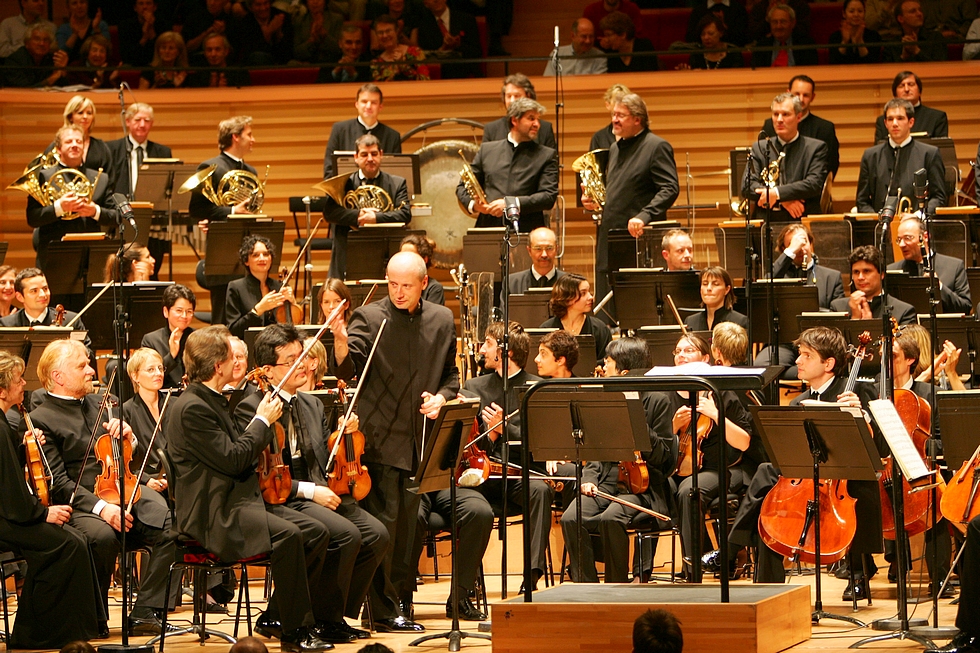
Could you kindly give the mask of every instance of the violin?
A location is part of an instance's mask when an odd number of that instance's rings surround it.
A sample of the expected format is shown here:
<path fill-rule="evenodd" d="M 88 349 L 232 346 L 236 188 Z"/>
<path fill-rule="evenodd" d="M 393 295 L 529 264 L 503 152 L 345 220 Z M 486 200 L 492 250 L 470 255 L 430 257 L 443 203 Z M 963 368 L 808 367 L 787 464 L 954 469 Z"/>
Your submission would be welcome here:
<path fill-rule="evenodd" d="M 464 448 L 456 474 L 456 482 L 459 487 L 477 487 L 488 479 L 492 471 L 492 465 L 482 449 L 477 446 L 482 437 L 480 433 L 478 419 L 474 418 L 469 437 L 467 446 Z M 501 474 L 503 468 L 498 465 Z"/>
<path fill-rule="evenodd" d="M 270 444 L 260 454 L 257 469 L 262 496 L 265 502 L 272 505 L 281 505 L 287 501 L 291 491 L 292 479 L 290 469 L 283 459 L 282 452 L 285 447 L 285 430 L 280 422 L 276 421 L 273 425 L 275 436 Z M 256 368 L 248 373 L 245 378 L 250 381 L 255 382 L 263 393 L 269 392 L 272 386 L 268 377 L 261 368 Z"/>
<path fill-rule="evenodd" d="M 276 321 L 281 324 L 291 324 L 302 323 L 304 318 L 303 309 L 296 305 L 288 301 L 284 301 L 283 305 L 276 308 L 275 313 Z M 289 280 L 289 273 L 285 267 L 280 270 L 279 279 L 281 283 L 280 289 L 284 288 L 287 284 Z"/>
<path fill-rule="evenodd" d="M 50 469 L 43 450 L 34 434 L 34 427 L 28 413 L 23 404 L 19 404 L 18 408 L 27 429 L 24 439 L 27 463 L 25 470 L 27 481 L 38 501 L 45 507 L 50 505 L 49 489 L 51 477 Z"/>
<path fill-rule="evenodd" d="M 365 436 L 359 429 L 349 433 L 344 432 L 352 411 L 347 410 L 338 427 L 327 439 L 327 448 L 338 451 L 332 468 L 328 470 L 327 477 L 328 487 L 339 496 L 349 494 L 359 501 L 368 495 L 371 488 L 371 480 L 366 466 L 361 463 L 360 458 L 365 448 Z M 342 380 L 338 380 L 337 389 L 341 403 L 346 409 L 346 383 Z M 339 440 L 344 441 L 341 447 Z"/>
<path fill-rule="evenodd" d="M 140 497 L 139 479 L 131 471 L 133 448 L 132 442 L 120 432 L 120 437 L 116 438 L 107 433 L 98 437 L 94 446 L 95 453 L 101 466 L 101 470 L 96 478 L 94 492 L 102 500 L 109 504 L 118 505 L 120 501 L 119 489 L 120 473 L 124 475 L 125 486 L 136 488 L 132 501 L 138 501 Z M 111 420 L 112 407 L 117 405 L 116 399 L 109 397 L 108 392 L 104 400 L 108 419 Z"/>
<path fill-rule="evenodd" d="M 55 316 L 52 322 L 52 326 L 58 327 L 62 327 L 65 319 L 66 311 L 65 307 L 60 303 L 55 306 Z"/>
<path fill-rule="evenodd" d="M 632 461 L 621 461 L 618 465 L 619 469 L 618 482 L 632 494 L 640 495 L 646 492 L 649 488 L 649 471 L 646 463 L 643 459 L 640 451 L 634 452 L 635 459 Z"/>
<path fill-rule="evenodd" d="M 970 459 L 965 461 L 946 486 L 940 505 L 942 515 L 948 519 L 955 527 L 965 534 L 967 525 L 971 519 L 980 514 L 980 472 L 980 446 L 978 446 Z"/>

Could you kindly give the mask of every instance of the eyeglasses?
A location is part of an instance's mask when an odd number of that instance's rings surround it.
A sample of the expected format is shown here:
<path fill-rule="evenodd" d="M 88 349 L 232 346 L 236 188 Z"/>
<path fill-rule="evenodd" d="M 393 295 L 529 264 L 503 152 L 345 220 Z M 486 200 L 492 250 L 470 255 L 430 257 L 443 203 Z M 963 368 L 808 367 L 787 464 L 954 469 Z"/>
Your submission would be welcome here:
<path fill-rule="evenodd" d="M 676 356 L 680 354 L 697 354 L 701 352 L 698 349 L 693 347 L 686 347 L 682 348 L 675 348 L 672 352 L 673 355 Z"/>
<path fill-rule="evenodd" d="M 290 367 L 294 365 L 296 361 L 296 357 L 289 357 L 286 361 L 274 364 L 274 367 L 278 367 L 283 366 Z"/>
<path fill-rule="evenodd" d="M 195 312 L 194 309 L 186 309 L 188 310 L 180 309 L 170 309 L 169 313 L 176 317 L 193 317 Z"/>
<path fill-rule="evenodd" d="M 921 236 L 915 236 L 908 235 L 904 236 L 898 236 L 895 240 L 895 244 L 900 246 L 904 244 L 911 244 L 920 242 Z"/>
<path fill-rule="evenodd" d="M 548 252 L 554 252 L 556 248 L 553 246 L 534 246 L 530 248 L 532 251 L 537 253 Z"/>

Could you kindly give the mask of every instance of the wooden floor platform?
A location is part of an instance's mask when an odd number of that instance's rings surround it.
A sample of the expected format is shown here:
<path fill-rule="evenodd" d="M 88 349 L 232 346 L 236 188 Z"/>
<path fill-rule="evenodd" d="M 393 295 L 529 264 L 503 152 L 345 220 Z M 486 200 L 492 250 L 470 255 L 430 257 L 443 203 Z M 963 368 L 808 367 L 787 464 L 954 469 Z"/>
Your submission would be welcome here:
<path fill-rule="evenodd" d="M 527 651 L 560 653 L 606 651 L 630 651 L 633 621 L 649 608 L 664 608 L 674 613 L 683 625 L 685 650 L 736 653 L 775 653 L 808 640 L 811 634 L 809 585 L 752 585 L 731 587 L 729 603 L 720 603 L 720 587 L 711 585 L 567 584 L 537 592 L 529 604 L 520 598 L 494 603 L 492 607 L 494 653 L 515 653 Z"/>

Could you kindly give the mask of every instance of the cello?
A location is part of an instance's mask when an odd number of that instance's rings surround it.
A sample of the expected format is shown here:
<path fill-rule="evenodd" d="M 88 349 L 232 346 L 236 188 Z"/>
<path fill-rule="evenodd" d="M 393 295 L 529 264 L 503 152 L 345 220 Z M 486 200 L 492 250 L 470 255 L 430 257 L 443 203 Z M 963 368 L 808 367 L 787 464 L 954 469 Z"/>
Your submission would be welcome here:
<path fill-rule="evenodd" d="M 940 504 L 942 515 L 952 523 L 961 533 L 965 534 L 967 524 L 980 513 L 980 467 L 980 446 L 978 446 L 970 459 L 966 460 L 947 485 Z"/>
<path fill-rule="evenodd" d="M 822 565 L 839 561 L 845 556 L 856 533 L 857 523 L 855 506 L 857 501 L 848 494 L 845 480 L 821 480 L 815 494 L 813 479 L 788 478 L 781 476 L 767 495 L 761 507 L 758 525 L 759 536 L 769 548 L 793 561 L 800 560 L 807 563 Z M 872 338 L 867 331 L 859 336 L 860 347 L 850 349 L 854 357 L 844 392 L 853 391 L 862 360 L 871 356 L 865 351 Z M 820 561 L 816 555 L 816 530 L 812 527 L 819 517 L 820 544 Z M 816 515 L 817 504 L 813 499 L 818 492 L 820 516 Z"/>

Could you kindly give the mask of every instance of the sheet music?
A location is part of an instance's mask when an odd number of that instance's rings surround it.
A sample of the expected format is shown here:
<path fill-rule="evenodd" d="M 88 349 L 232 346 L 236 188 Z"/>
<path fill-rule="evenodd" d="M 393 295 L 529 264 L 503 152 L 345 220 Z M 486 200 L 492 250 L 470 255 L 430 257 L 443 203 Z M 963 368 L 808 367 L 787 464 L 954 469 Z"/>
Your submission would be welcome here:
<path fill-rule="evenodd" d="M 891 450 L 893 456 L 898 462 L 901 469 L 907 480 L 913 481 L 931 474 L 915 447 L 907 430 L 892 402 L 885 399 L 869 401 L 869 407 L 874 418 L 886 440 Z"/>

